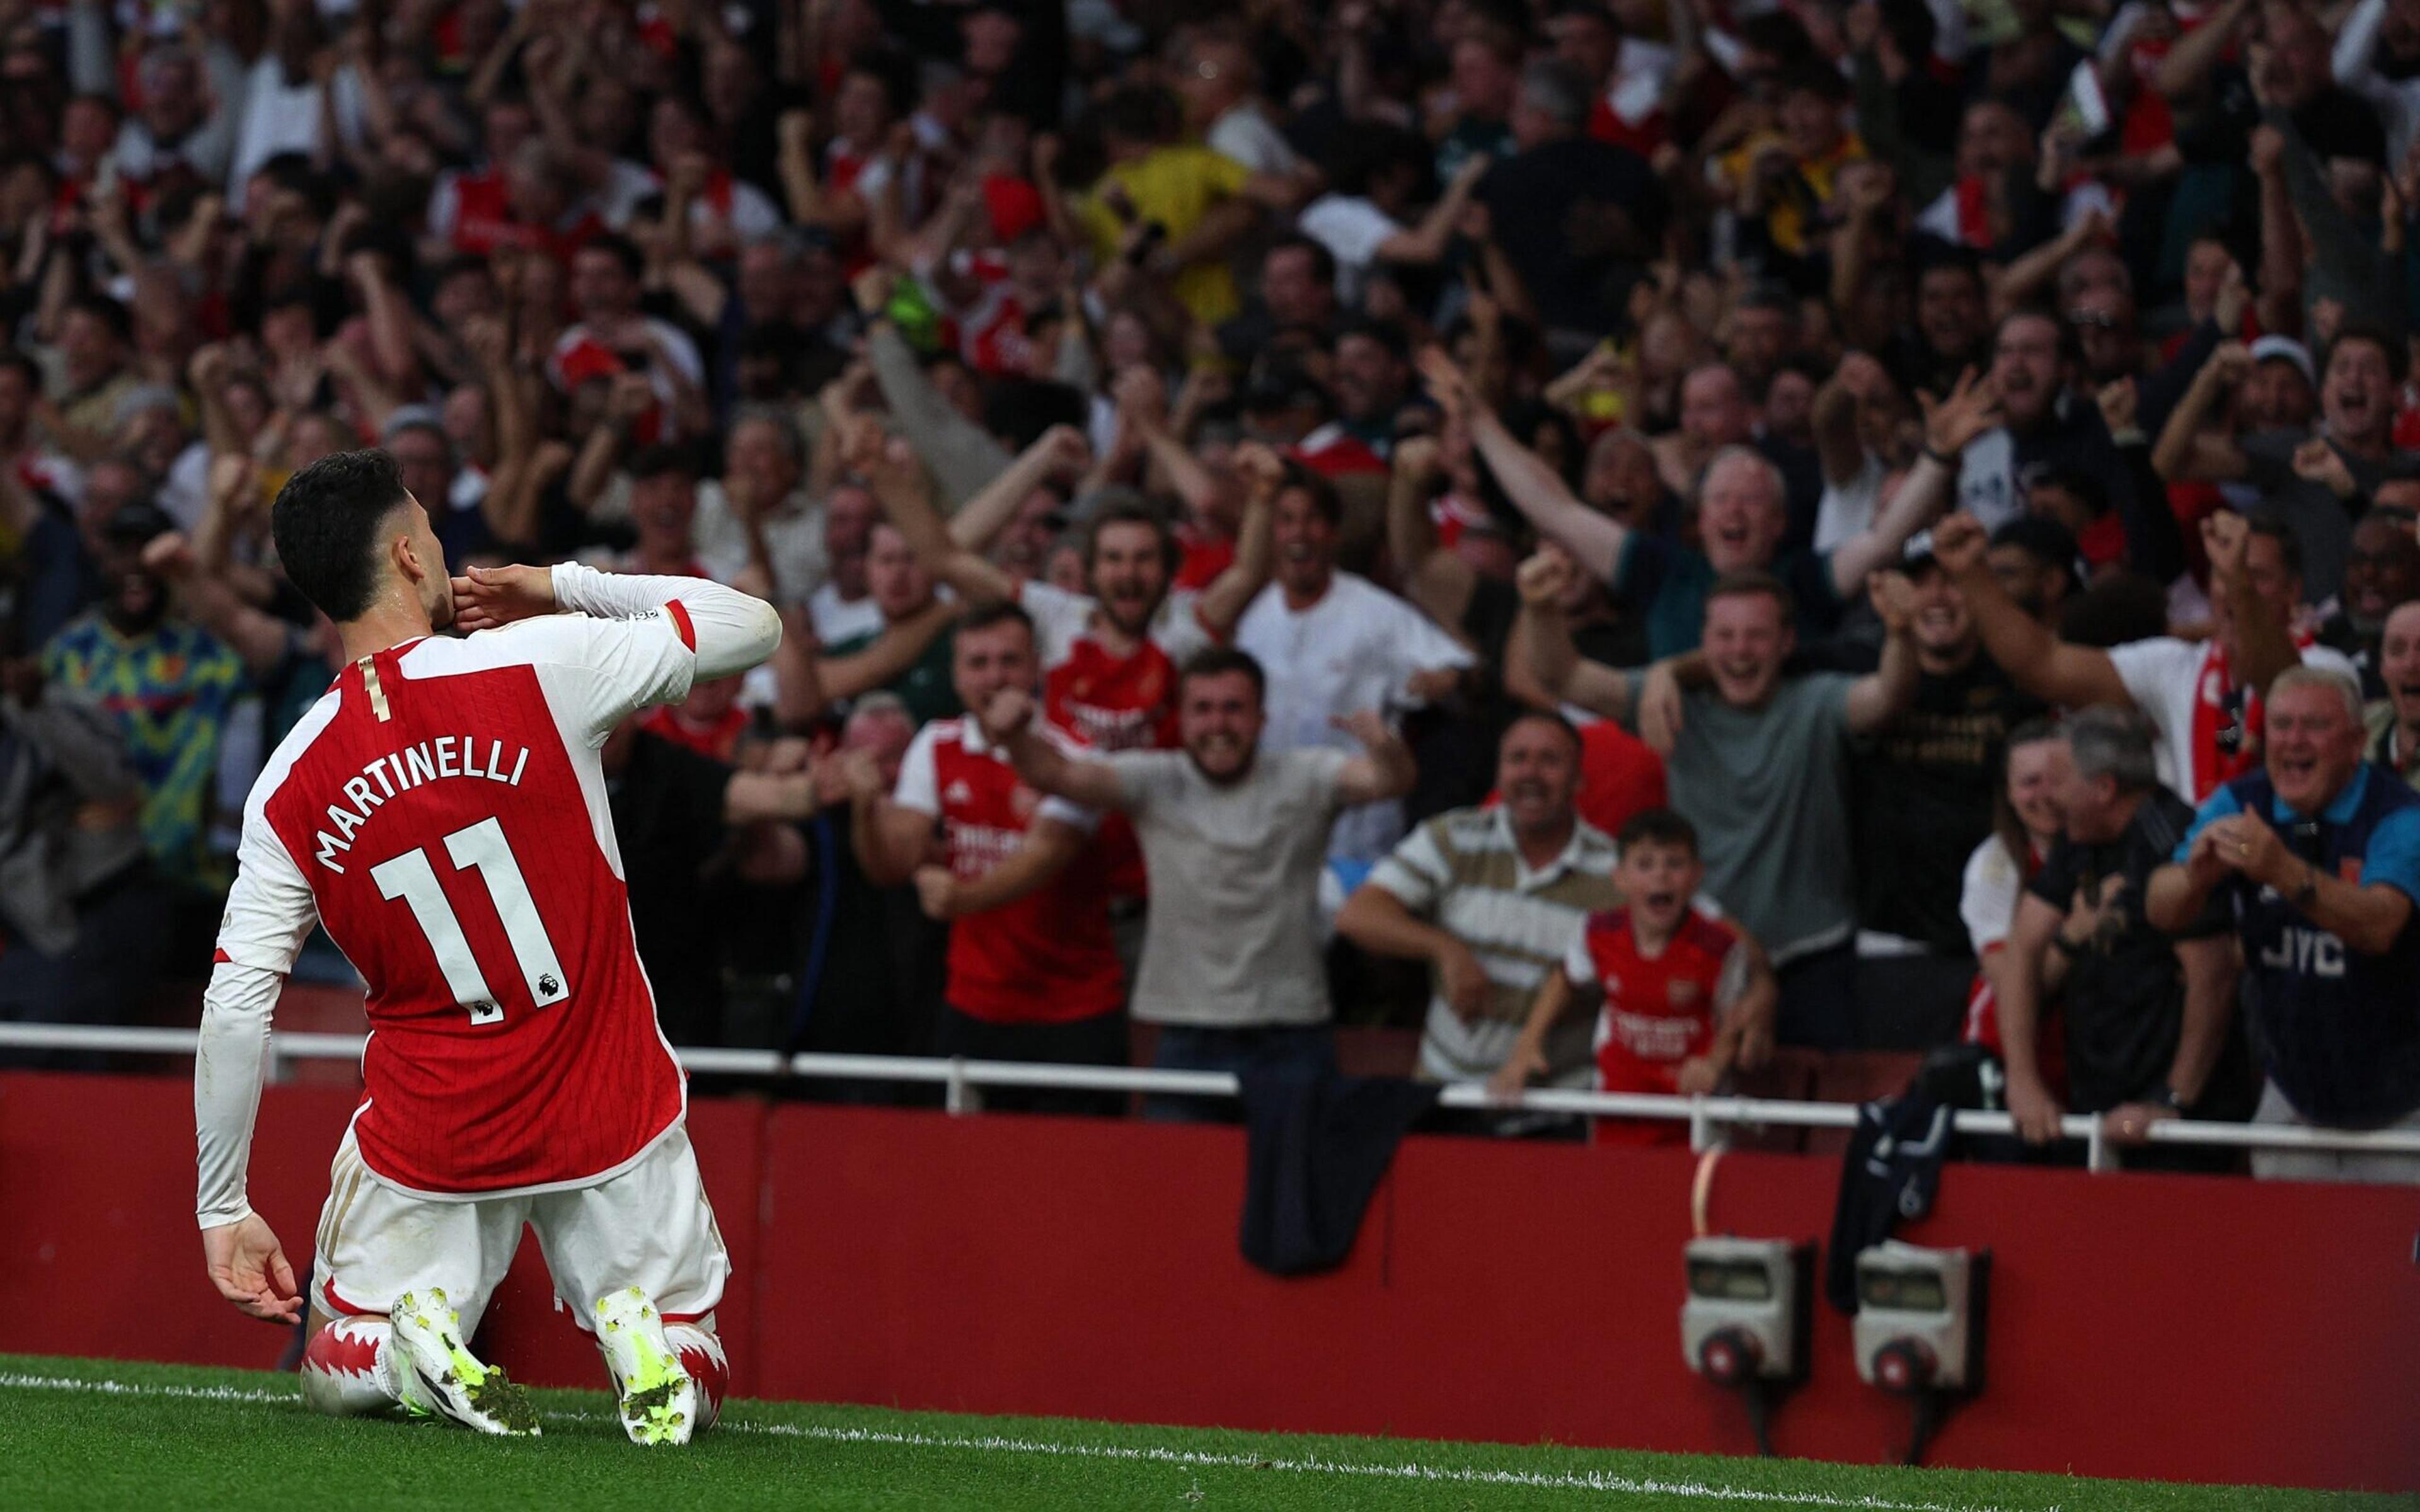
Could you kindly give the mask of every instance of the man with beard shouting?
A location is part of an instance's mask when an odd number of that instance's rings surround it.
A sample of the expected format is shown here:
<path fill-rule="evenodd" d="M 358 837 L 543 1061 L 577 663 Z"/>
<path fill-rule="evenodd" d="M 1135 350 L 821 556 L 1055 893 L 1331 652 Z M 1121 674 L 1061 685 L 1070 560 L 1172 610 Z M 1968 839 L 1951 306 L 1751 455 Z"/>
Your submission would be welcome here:
<path fill-rule="evenodd" d="M 1020 689 L 1001 688 L 983 706 L 984 734 L 1004 750 L 1022 781 L 1047 795 L 1127 815 L 1135 824 L 1157 895 L 1144 939 L 1132 1016 L 1161 1026 L 1155 1063 L 1163 1069 L 1231 1071 L 1276 1060 L 1325 1063 L 1333 1055 L 1316 894 L 1330 823 L 1344 807 L 1401 797 L 1412 785 L 1417 771 L 1409 749 L 1374 711 L 1359 710 L 1336 721 L 1364 748 L 1358 756 L 1326 746 L 1262 750 L 1266 680 L 1258 660 L 1241 650 L 1213 647 L 1187 659 L 1177 692 L 1182 751 L 1123 751 L 1097 760 L 1062 748 L 1033 729 L 1033 700 Z M 1179 1121 L 1208 1116 L 1192 1099 L 1147 1098 L 1144 1116 Z"/>
<path fill-rule="evenodd" d="M 1085 563 L 1092 596 L 1071 594 L 1035 578 L 1018 581 L 982 554 L 983 548 L 1016 505 L 1055 468 L 1081 468 L 1088 455 L 1080 434 L 1063 425 L 1047 432 L 945 525 L 903 440 L 886 440 L 871 419 L 849 437 L 849 459 L 929 571 L 971 605 L 1014 601 L 1032 618 L 1047 720 L 1099 750 L 1171 749 L 1177 743 L 1177 667 L 1187 656 L 1225 640 L 1268 575 L 1273 501 L 1284 466 L 1266 447 L 1245 446 L 1235 458 L 1247 480 L 1247 502 L 1233 562 L 1200 592 L 1171 589 L 1182 548 L 1162 516 L 1140 503 L 1112 503 L 1095 515 L 1085 533 Z M 1147 881 L 1130 827 L 1111 815 L 1098 837 L 1122 961 L 1132 981 Z"/>
<path fill-rule="evenodd" d="M 1176 733 L 1176 667 L 1189 655 L 1227 637 L 1269 573 L 1271 501 L 1284 467 L 1265 447 L 1245 447 L 1236 455 L 1249 486 L 1235 561 L 1201 591 L 1171 589 L 1180 548 L 1162 516 L 1139 502 L 1109 504 L 1095 515 L 1085 532 L 1085 566 L 1092 595 L 1071 594 L 1038 579 L 1017 579 L 981 554 L 984 547 L 1037 483 L 1055 471 L 1082 469 L 1088 458 L 1085 442 L 1072 426 L 1053 426 L 945 524 L 934 504 L 911 452 L 869 417 L 849 436 L 849 462 L 871 485 L 884 510 L 932 574 L 970 604 L 1015 601 L 1034 622 L 1047 715 L 1053 723 L 1101 749 L 1171 748 Z"/>

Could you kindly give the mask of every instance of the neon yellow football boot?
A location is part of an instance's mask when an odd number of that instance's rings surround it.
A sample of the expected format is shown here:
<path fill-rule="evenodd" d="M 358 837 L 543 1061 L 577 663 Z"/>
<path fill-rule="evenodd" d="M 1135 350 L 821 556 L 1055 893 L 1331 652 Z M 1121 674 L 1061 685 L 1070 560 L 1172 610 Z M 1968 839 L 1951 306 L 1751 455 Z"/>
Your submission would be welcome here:
<path fill-rule="evenodd" d="M 631 1442 L 644 1445 L 682 1444 L 690 1441 L 697 1417 L 697 1387 L 667 1340 L 659 1313 L 643 1289 L 632 1286 L 598 1298 L 594 1307 L 596 1335 L 619 1395 L 621 1420 Z"/>
<path fill-rule="evenodd" d="M 524 1390 L 509 1381 L 502 1368 L 484 1364 L 471 1353 L 461 1339 L 458 1313 L 451 1308 L 442 1288 L 404 1293 L 390 1314 L 395 1363 L 407 1411 L 445 1418 L 486 1434 L 535 1437 L 541 1432 L 536 1408 Z"/>

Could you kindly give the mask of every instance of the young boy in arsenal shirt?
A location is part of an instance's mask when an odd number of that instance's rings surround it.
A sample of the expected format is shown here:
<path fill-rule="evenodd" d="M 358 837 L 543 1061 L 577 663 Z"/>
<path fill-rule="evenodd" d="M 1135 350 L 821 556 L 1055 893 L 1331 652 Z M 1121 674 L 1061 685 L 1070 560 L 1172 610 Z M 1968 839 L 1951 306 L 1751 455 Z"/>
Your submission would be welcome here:
<path fill-rule="evenodd" d="M 348 664 L 271 755 L 252 793 L 204 1010 L 195 1075 L 200 1221 L 209 1273 L 224 1297 L 253 1317 L 292 1322 L 305 1306 L 277 1237 L 246 1201 L 246 1170 L 271 1016 L 283 979 L 314 923 L 321 923 L 367 981 L 365 1096 L 337 1151 L 319 1227 L 302 1381 L 304 1402 L 322 1412 L 437 1415 L 487 1433 L 536 1434 L 537 1416 L 525 1395 L 465 1347 L 528 1226 L 534 1227 L 560 1295 L 602 1349 L 634 1443 L 680 1443 L 715 1416 L 728 1371 L 712 1320 L 730 1267 L 685 1131 L 686 1091 L 637 955 L 598 748 L 626 716 L 763 662 L 780 640 L 781 622 L 768 604 L 700 579 L 603 575 L 577 565 L 482 569 L 450 579 L 428 517 L 382 451 L 323 457 L 287 480 L 272 507 L 272 533 L 286 574 L 334 624 Z"/>
<path fill-rule="evenodd" d="M 1498 1097 L 1515 1097 L 1530 1077 L 1549 1070 L 1544 1046 L 1550 1029 L 1577 1000 L 1593 995 L 1601 1000 L 1595 1036 L 1598 1091 L 1693 1095 L 1714 1092 L 1730 1070 L 1747 1026 L 1773 1011 L 1776 985 L 1738 930 L 1699 909 L 1693 902 L 1704 873 L 1693 825 L 1667 809 L 1635 815 L 1621 830 L 1615 878 L 1625 905 L 1589 916 L 1572 940 L 1562 964 L 1543 984 L 1521 1035 L 1489 1087 Z M 1686 1138 L 1686 1125 L 1668 1121 L 1599 1119 L 1595 1138 L 1650 1145 Z"/>

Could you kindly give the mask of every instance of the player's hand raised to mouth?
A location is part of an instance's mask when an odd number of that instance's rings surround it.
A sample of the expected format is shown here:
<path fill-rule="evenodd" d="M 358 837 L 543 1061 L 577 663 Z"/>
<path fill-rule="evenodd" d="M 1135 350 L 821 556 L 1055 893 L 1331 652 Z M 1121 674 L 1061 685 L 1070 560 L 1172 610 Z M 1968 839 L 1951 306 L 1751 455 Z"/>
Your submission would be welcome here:
<path fill-rule="evenodd" d="M 527 618 L 554 612 L 557 608 L 551 569 L 537 566 L 514 565 L 498 568 L 473 566 L 451 580 L 454 602 L 454 626 L 466 632 L 496 627 Z"/>

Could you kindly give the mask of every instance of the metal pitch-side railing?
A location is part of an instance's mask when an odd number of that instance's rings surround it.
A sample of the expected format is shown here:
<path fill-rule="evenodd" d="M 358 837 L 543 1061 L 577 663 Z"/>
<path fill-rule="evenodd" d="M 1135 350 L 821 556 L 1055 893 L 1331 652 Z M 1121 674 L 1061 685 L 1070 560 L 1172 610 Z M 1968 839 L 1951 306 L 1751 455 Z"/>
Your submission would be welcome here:
<path fill-rule="evenodd" d="M 1233 1073 L 967 1059 L 690 1048 L 676 1052 L 689 1071 L 709 1074 L 878 1081 L 942 1086 L 946 1109 L 956 1115 L 979 1111 L 982 1086 L 1222 1098 L 1239 1095 Z M 1690 1097 L 1533 1088 L 1514 1102 L 1497 1102 L 1474 1083 L 1444 1088 L 1439 1103 L 1456 1108 L 1497 1108 L 1683 1121 L 1689 1125 L 1693 1149 L 1709 1149 L 1722 1129 L 1744 1126 L 1843 1129 L 1855 1125 L 1855 1104 L 1726 1096 Z M 2349 1132 L 2293 1126 L 2166 1119 L 2152 1123 L 2148 1135 L 2155 1143 L 2420 1155 L 2420 1131 Z M 138 1055 L 192 1056 L 199 1040 L 194 1029 L 0 1023 L 0 1048 Z M 365 1041 L 363 1036 L 281 1031 L 272 1035 L 268 1055 L 271 1080 L 287 1060 L 358 1061 Z M 2061 1119 L 2062 1137 L 2086 1143 L 2089 1169 L 2114 1168 L 2114 1151 L 2096 1116 L 2070 1115 Z M 1953 1118 L 1960 1134 L 2013 1134 L 2013 1119 L 2005 1112 L 1961 1110 Z"/>

